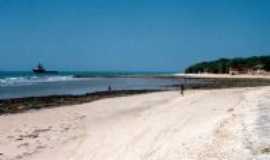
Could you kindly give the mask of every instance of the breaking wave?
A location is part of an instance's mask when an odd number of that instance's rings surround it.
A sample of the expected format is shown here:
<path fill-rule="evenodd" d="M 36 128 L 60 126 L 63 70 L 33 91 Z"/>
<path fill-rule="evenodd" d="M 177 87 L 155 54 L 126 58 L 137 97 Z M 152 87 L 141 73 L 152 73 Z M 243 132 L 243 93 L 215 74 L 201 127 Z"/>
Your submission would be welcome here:
<path fill-rule="evenodd" d="M 68 81 L 76 79 L 71 75 L 69 76 L 64 76 L 58 75 L 60 76 L 24 76 L 12 77 L 8 77 L 0 78 L 0 85 L 1 87 L 10 86 L 16 86 L 27 85 L 31 85 L 37 83 L 53 82 L 62 81 Z"/>

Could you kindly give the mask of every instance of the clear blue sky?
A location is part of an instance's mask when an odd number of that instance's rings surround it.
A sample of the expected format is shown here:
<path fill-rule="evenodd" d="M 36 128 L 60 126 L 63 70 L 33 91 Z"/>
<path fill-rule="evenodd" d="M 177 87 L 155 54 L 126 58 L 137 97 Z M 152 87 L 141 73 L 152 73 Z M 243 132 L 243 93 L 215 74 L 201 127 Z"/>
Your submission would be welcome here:
<path fill-rule="evenodd" d="M 204 60 L 211 60 L 216 58 L 241 56 L 264 55 L 270 53 L 270 0 L 162 0 L 45 0 L 0 0 L 0 70 L 30 70 L 36 63 L 41 62 L 50 69 L 65 70 L 113 70 L 136 71 L 180 71 L 190 64 Z"/>

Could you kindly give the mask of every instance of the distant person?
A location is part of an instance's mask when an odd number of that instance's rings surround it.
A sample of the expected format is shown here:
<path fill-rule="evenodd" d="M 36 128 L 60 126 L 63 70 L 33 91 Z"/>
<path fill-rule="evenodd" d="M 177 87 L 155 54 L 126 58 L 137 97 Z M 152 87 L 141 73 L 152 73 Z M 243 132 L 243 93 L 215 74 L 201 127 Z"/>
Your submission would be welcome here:
<path fill-rule="evenodd" d="M 184 84 L 182 84 L 180 85 L 181 95 L 184 96 L 184 92 L 185 88 Z"/>
<path fill-rule="evenodd" d="M 108 87 L 108 92 L 112 92 L 112 88 L 110 84 Z"/>

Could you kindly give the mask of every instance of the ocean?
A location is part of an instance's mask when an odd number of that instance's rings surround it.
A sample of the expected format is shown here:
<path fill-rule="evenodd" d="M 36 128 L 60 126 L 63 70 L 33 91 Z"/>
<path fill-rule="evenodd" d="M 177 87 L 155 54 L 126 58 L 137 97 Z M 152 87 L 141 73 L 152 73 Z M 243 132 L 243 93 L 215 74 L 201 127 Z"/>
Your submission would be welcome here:
<path fill-rule="evenodd" d="M 165 89 L 167 86 L 178 85 L 184 82 L 182 79 L 176 79 L 160 78 L 160 76 L 172 75 L 174 73 L 160 73 L 138 72 L 61 72 L 55 75 L 41 75 L 35 74 L 31 72 L 0 72 L 0 99 L 20 98 L 29 97 L 35 97 L 55 95 L 79 95 L 101 91 L 105 91 L 108 90 L 108 86 L 111 86 L 112 90 L 130 90 L 153 89 Z"/>

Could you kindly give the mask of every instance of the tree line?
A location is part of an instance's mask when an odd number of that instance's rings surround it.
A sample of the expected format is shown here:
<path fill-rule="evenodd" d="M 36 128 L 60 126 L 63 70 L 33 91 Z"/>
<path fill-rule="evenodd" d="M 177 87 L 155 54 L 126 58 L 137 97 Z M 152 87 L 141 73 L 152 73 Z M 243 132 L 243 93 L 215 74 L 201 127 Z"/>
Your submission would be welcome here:
<path fill-rule="evenodd" d="M 200 73 L 204 72 L 211 73 L 218 73 L 222 74 L 229 73 L 230 69 L 232 68 L 240 70 L 253 69 L 262 69 L 268 71 L 270 71 L 270 56 L 252 56 L 254 57 L 242 58 L 234 58 L 230 59 L 226 58 L 222 58 L 214 61 L 202 62 L 192 65 L 185 70 L 186 73 Z"/>

